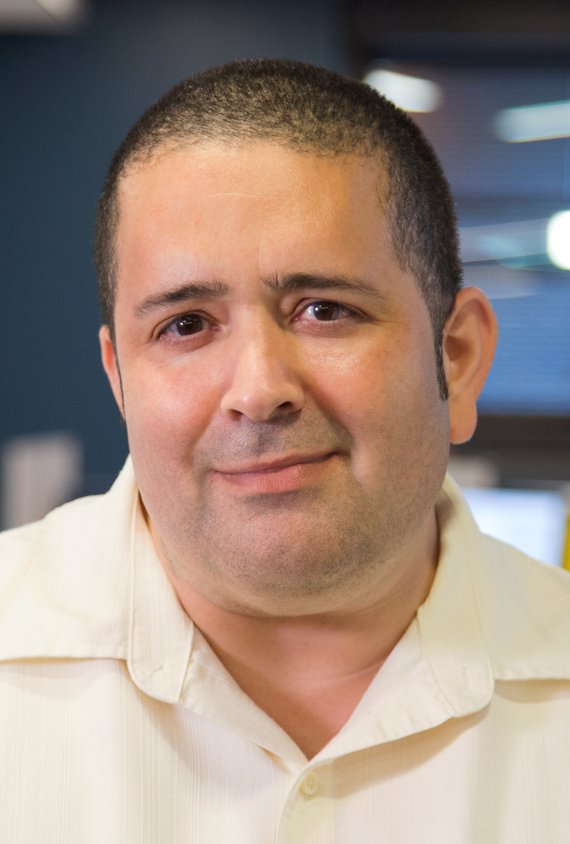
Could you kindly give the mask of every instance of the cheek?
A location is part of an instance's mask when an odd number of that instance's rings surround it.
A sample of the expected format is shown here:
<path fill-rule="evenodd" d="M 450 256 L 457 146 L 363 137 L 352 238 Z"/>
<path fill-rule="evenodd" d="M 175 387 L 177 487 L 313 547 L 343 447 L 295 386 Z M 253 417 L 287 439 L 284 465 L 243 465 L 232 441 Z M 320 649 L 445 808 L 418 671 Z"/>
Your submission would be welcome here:
<path fill-rule="evenodd" d="M 189 367 L 181 360 L 150 371 L 139 371 L 135 369 L 127 372 L 123 380 L 126 422 L 131 453 L 147 452 L 151 460 L 153 455 L 162 460 L 170 454 L 190 456 L 193 449 L 207 427 L 219 404 L 219 391 L 209 373 Z"/>
<path fill-rule="evenodd" d="M 322 355 L 313 355 L 308 361 L 307 369 L 311 374 L 312 383 L 309 389 L 315 393 L 320 402 L 351 429 L 360 425 L 367 427 L 380 425 L 388 410 L 393 412 L 395 395 L 399 396 L 399 404 L 404 396 L 407 386 L 417 381 L 421 373 L 416 373 L 409 346 L 399 332 L 394 331 L 392 336 L 384 336 L 380 342 L 373 337 L 356 344 L 340 344 L 336 349 L 326 348 Z"/>
<path fill-rule="evenodd" d="M 355 474 L 366 484 L 377 484 L 382 474 L 405 470 L 405 466 L 417 460 L 417 455 L 429 450 L 434 443 L 443 424 L 443 404 L 439 399 L 433 351 L 429 345 L 411 342 L 410 338 L 395 332 L 393 341 L 380 344 L 371 343 L 358 350 L 342 354 L 338 361 L 330 359 L 319 367 L 318 380 L 320 385 L 322 406 L 344 425 L 352 436 L 354 444 L 352 455 Z"/>

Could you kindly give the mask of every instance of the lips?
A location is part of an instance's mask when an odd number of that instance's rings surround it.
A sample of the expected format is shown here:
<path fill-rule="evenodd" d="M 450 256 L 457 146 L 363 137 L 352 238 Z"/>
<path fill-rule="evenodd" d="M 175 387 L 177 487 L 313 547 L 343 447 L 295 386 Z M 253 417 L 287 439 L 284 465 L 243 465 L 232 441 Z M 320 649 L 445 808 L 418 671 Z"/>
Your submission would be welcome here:
<path fill-rule="evenodd" d="M 338 455 L 334 452 L 306 455 L 290 455 L 272 460 L 256 461 L 217 468 L 212 473 L 215 479 L 247 492 L 262 494 L 290 492 L 303 487 L 313 486 L 321 481 L 323 476 Z"/>
<path fill-rule="evenodd" d="M 297 465 L 320 462 L 331 456 L 334 452 L 327 452 L 322 454 L 302 455 L 294 455 L 283 458 L 259 462 L 253 462 L 234 465 L 229 468 L 216 468 L 215 471 L 222 474 L 233 475 L 275 472 Z"/>

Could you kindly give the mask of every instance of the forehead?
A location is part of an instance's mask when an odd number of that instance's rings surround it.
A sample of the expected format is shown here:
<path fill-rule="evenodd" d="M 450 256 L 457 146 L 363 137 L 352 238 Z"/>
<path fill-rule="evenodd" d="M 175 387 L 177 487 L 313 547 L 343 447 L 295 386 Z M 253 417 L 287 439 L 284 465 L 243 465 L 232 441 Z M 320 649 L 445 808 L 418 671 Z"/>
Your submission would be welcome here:
<path fill-rule="evenodd" d="M 189 260 L 197 272 L 219 275 L 235 273 L 237 267 L 256 269 L 260 277 L 278 273 L 333 269 L 338 273 L 354 271 L 379 259 L 393 260 L 390 240 L 380 198 L 385 175 L 376 160 L 357 156 L 325 156 L 297 152 L 267 141 L 243 146 L 208 143 L 181 150 L 167 151 L 142 164 L 132 167 L 122 179 L 119 189 L 119 224 L 117 234 L 117 262 L 120 278 L 136 273 L 142 284 L 142 270 L 158 278 L 176 271 L 178 263 L 186 273 Z"/>
<path fill-rule="evenodd" d="M 376 159 L 357 155 L 318 154 L 309 152 L 300 152 L 269 141 L 232 144 L 205 142 L 185 148 L 165 148 L 143 163 L 137 163 L 128 168 L 119 185 L 119 198 L 121 209 L 144 197 L 156 203 L 166 200 L 170 206 L 178 200 L 192 181 L 193 199 L 207 198 L 212 205 L 223 196 L 242 196 L 269 202 L 276 200 L 287 205 L 305 200 L 306 204 L 325 206 L 332 198 L 336 207 L 340 208 L 358 193 L 360 201 L 365 193 L 375 211 L 379 208 L 379 189 L 386 178 Z"/>

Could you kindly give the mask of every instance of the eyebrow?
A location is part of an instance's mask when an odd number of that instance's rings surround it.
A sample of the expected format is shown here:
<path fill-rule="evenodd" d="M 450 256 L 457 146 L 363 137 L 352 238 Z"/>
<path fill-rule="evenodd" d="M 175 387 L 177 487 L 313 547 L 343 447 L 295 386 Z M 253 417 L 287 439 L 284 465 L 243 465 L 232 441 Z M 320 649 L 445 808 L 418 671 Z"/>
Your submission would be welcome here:
<path fill-rule="evenodd" d="M 380 299 L 384 298 L 383 294 L 372 284 L 356 277 L 339 275 L 297 273 L 278 278 L 268 279 L 263 282 L 274 291 L 291 291 L 308 289 L 319 290 L 333 290 L 351 291 L 373 296 Z"/>
<path fill-rule="evenodd" d="M 154 311 L 173 305 L 192 300 L 202 300 L 222 297 L 228 294 L 229 286 L 217 281 L 209 282 L 187 283 L 160 293 L 153 294 L 146 298 L 135 307 L 135 317 L 141 318 Z"/>
<path fill-rule="evenodd" d="M 296 273 L 287 275 L 281 278 L 264 279 L 264 284 L 275 292 L 282 292 L 311 289 L 316 290 L 337 290 L 357 292 L 383 299 L 383 296 L 375 286 L 358 278 L 341 275 L 335 276 L 320 274 Z M 229 294 L 231 288 L 226 284 L 218 281 L 208 282 L 187 283 L 165 291 L 151 295 L 146 298 L 135 307 L 135 316 L 140 319 L 157 310 L 174 305 L 190 301 L 213 299 L 219 299 Z"/>

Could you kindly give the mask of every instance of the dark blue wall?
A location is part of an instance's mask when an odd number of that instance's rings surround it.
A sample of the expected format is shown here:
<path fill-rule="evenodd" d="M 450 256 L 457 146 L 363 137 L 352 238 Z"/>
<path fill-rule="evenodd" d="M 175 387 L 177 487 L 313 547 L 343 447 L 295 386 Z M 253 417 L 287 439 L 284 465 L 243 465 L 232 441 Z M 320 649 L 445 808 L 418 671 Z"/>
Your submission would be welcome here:
<path fill-rule="evenodd" d="M 77 35 L 48 37 L 0 36 L 0 109 L 2 130 L 0 137 L 2 254 L 0 265 L 0 446 L 10 436 L 54 430 L 70 430 L 82 439 L 86 453 L 87 491 L 94 491 L 119 470 L 127 451 L 126 438 L 100 365 L 97 338 L 99 322 L 91 249 L 94 208 L 109 160 L 130 125 L 150 103 L 180 79 L 206 67 L 239 58 L 268 56 L 303 59 L 346 73 L 345 32 L 336 0 L 188 0 L 179 3 L 172 0 L 92 0 L 93 12 L 89 25 Z"/>

